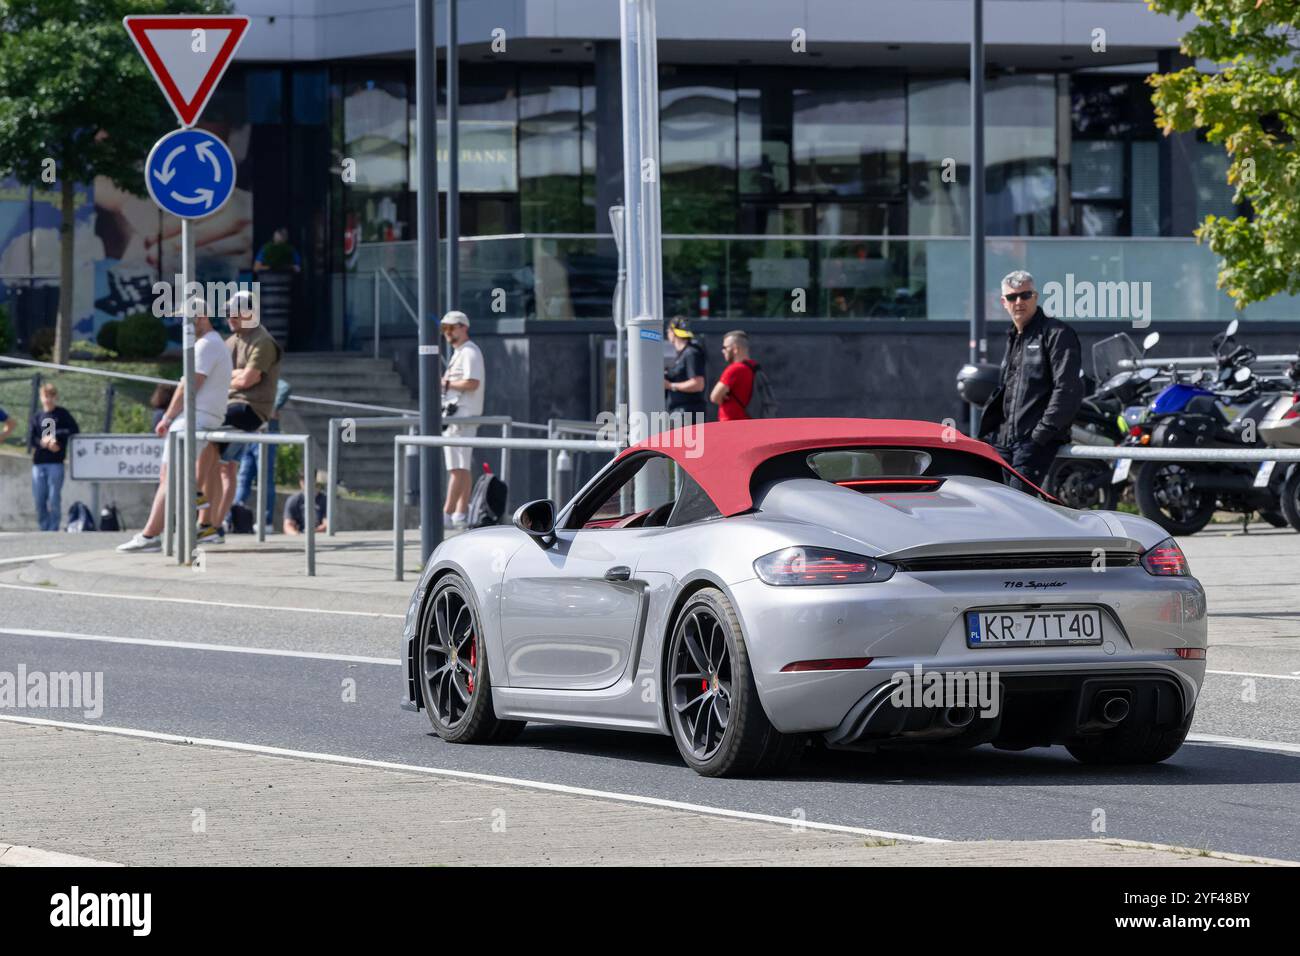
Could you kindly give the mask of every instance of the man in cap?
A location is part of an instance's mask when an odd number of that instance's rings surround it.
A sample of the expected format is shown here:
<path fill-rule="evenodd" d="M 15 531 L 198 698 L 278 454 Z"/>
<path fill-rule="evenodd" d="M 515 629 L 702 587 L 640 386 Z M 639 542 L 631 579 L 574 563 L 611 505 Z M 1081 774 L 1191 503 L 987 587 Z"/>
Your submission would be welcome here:
<path fill-rule="evenodd" d="M 479 347 L 469 339 L 469 321 L 464 312 L 455 310 L 447 312 L 441 322 L 441 332 L 453 351 L 442 379 L 442 412 L 444 420 L 443 436 L 475 436 L 477 425 L 457 424 L 455 419 L 482 415 L 484 406 L 485 363 Z M 470 468 L 472 459 L 472 449 L 468 447 L 445 447 L 444 457 L 448 480 L 444 509 L 444 527 L 462 529 L 466 526 L 468 505 L 471 492 Z"/>
<path fill-rule="evenodd" d="M 675 353 L 674 360 L 665 373 L 664 386 L 666 393 L 665 407 L 670 416 L 674 416 L 675 424 L 684 425 L 703 423 L 706 411 L 705 385 L 706 379 L 706 358 L 703 348 L 691 330 L 688 319 L 682 316 L 676 316 L 669 322 L 669 338 Z"/>

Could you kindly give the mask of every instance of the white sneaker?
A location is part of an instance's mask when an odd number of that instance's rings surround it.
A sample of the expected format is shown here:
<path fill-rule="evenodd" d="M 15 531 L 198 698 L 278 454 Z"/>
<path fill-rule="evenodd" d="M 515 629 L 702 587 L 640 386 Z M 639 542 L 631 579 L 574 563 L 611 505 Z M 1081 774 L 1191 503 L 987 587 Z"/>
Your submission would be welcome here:
<path fill-rule="evenodd" d="M 117 547 L 116 551 L 125 553 L 161 551 L 162 547 L 159 536 L 147 537 L 138 532 L 131 540 Z"/>
<path fill-rule="evenodd" d="M 443 512 L 443 525 L 444 529 L 449 529 L 453 528 L 453 516 L 449 513 Z"/>
<path fill-rule="evenodd" d="M 450 516 L 451 520 L 451 527 L 455 529 L 465 530 L 467 526 L 467 513 L 455 513 Z"/>

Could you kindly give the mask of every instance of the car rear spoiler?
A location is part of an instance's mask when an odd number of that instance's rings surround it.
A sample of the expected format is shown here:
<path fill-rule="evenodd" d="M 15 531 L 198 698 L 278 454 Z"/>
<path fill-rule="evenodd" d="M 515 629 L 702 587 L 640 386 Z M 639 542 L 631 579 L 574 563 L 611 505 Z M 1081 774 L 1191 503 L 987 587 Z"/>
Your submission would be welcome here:
<path fill-rule="evenodd" d="M 910 547 L 879 556 L 880 560 L 897 563 L 913 559 L 948 556 L 957 557 L 1015 553 L 1020 554 L 1043 554 L 1067 552 L 1112 553 L 1116 552 L 1140 554 L 1146 550 L 1139 541 L 1128 537 L 1051 537 L 1047 538 L 995 539 L 960 541 L 939 541 Z"/>

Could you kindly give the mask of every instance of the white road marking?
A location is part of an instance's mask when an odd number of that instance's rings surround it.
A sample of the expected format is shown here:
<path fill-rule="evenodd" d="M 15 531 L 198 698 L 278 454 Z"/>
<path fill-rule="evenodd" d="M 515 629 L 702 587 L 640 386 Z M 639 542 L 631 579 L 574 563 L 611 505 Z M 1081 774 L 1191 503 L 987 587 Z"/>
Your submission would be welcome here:
<path fill-rule="evenodd" d="M 403 662 L 399 659 L 394 659 L 365 656 L 217 644 L 122 637 L 57 631 L 14 628 L 0 628 L 0 634 L 8 634 L 17 636 L 134 645 L 204 651 L 312 659 L 398 666 Z"/>
<path fill-rule="evenodd" d="M 34 718 L 0 715 L 0 721 L 103 733 L 173 743 L 204 746 L 262 755 L 313 760 L 337 764 L 416 773 L 433 776 L 520 787 L 572 796 L 609 800 L 741 820 L 746 820 L 875 838 L 917 843 L 948 843 L 945 839 L 805 820 L 789 817 L 728 809 L 673 800 L 466 771 L 461 771 L 253 744 L 228 740 L 201 738 L 151 731 Z"/>
<path fill-rule="evenodd" d="M 1205 673 L 1226 676 L 1278 679 L 1287 680 L 1300 680 L 1300 672 L 1296 672 L 1292 675 L 1229 671 L 1211 670 L 1207 670 Z"/>
<path fill-rule="evenodd" d="M 112 599 L 163 602 L 256 610 L 398 619 L 403 620 L 405 615 L 392 613 L 259 605 L 197 599 L 68 590 L 56 587 L 29 586 L 6 583 L 0 583 L 0 588 L 36 592 L 45 594 L 71 596 L 83 596 Z"/>
<path fill-rule="evenodd" d="M 0 566 L 30 563 L 41 560 L 50 560 L 62 556 L 63 553 L 52 553 L 50 554 L 34 555 L 0 559 Z"/>
<path fill-rule="evenodd" d="M 1300 755 L 1300 744 L 1276 741 L 1239 738 L 1202 734 L 1187 734 L 1186 742 L 1197 744 L 1217 745 L 1259 750 L 1294 755 Z"/>

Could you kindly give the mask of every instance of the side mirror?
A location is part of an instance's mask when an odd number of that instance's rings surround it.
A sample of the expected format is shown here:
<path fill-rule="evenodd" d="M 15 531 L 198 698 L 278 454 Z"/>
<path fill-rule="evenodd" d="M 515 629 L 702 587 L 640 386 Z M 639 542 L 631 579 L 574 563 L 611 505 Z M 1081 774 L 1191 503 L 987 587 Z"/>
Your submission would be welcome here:
<path fill-rule="evenodd" d="M 532 537 L 542 548 L 549 548 L 555 539 L 554 532 L 556 513 L 555 504 L 548 499 L 538 499 L 520 506 L 513 515 L 513 525 Z"/>
<path fill-rule="evenodd" d="M 1143 352 L 1148 351 L 1154 347 L 1160 341 L 1160 334 L 1157 332 L 1153 332 L 1144 338 L 1143 343 Z"/>
<path fill-rule="evenodd" d="M 1239 321 L 1235 318 L 1228 324 L 1225 335 L 1230 338 L 1235 335 L 1239 327 Z"/>

